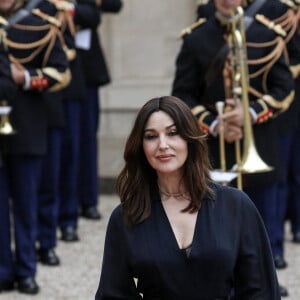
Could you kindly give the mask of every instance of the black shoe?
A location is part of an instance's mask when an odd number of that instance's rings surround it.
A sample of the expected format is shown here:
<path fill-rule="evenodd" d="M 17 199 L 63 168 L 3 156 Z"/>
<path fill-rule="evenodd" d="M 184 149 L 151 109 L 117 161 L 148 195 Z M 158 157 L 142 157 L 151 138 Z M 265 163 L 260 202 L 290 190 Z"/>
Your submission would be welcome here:
<path fill-rule="evenodd" d="M 39 291 L 39 287 L 36 282 L 34 278 L 35 277 L 26 277 L 18 279 L 17 284 L 18 282 L 18 290 L 20 293 L 31 294 L 37 294 Z"/>
<path fill-rule="evenodd" d="M 293 238 L 293 242 L 299 244 L 300 244 L 300 232 L 298 232 L 294 234 Z"/>
<path fill-rule="evenodd" d="M 0 280 L 0 292 L 5 291 L 12 291 L 14 288 L 14 282 L 9 280 Z"/>
<path fill-rule="evenodd" d="M 278 269 L 285 269 L 287 267 L 287 263 L 282 256 L 275 256 L 274 259 L 275 267 Z"/>
<path fill-rule="evenodd" d="M 80 240 L 79 239 L 76 230 L 76 228 L 69 226 L 68 226 L 61 229 L 61 240 L 68 242 L 72 242 Z"/>
<path fill-rule="evenodd" d="M 287 297 L 289 295 L 288 292 L 288 291 L 284 286 L 280 285 L 279 284 L 279 289 L 281 297 Z"/>
<path fill-rule="evenodd" d="M 101 219 L 101 215 L 98 211 L 96 206 L 88 206 L 90 207 L 86 207 L 82 208 L 81 213 L 80 215 L 85 218 L 87 219 L 94 220 L 99 220 Z"/>
<path fill-rule="evenodd" d="M 50 266 L 56 266 L 60 264 L 60 262 L 59 258 L 56 254 L 54 249 L 52 248 L 48 249 L 40 248 L 37 252 L 38 259 L 42 264 Z"/>

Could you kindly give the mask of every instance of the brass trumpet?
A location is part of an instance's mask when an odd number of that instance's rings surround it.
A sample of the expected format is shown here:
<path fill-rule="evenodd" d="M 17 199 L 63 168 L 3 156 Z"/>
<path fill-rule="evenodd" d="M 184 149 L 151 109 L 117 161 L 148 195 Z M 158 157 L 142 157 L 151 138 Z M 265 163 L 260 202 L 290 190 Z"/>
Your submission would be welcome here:
<path fill-rule="evenodd" d="M 245 173 L 255 173 L 271 171 L 273 168 L 265 163 L 260 156 L 257 151 L 255 144 L 251 119 L 249 111 L 249 100 L 248 96 L 249 86 L 249 79 L 247 61 L 247 54 L 244 21 L 244 13 L 242 7 L 238 6 L 236 9 L 231 26 L 231 33 L 229 41 L 229 54 L 231 70 L 231 80 L 232 78 L 231 89 L 232 97 L 237 101 L 241 101 L 244 113 L 244 128 L 243 151 L 241 156 L 240 141 L 235 141 L 236 161 L 236 166 L 233 167 L 233 171 L 237 172 L 238 174 L 237 184 L 239 189 L 242 189 L 242 179 L 241 175 Z"/>
<path fill-rule="evenodd" d="M 3 100 L 1 101 L 0 102 L 0 135 L 11 135 L 16 133 L 16 132 L 11 124 L 9 119 L 9 115 L 12 107 L 8 106 L 7 101 Z"/>

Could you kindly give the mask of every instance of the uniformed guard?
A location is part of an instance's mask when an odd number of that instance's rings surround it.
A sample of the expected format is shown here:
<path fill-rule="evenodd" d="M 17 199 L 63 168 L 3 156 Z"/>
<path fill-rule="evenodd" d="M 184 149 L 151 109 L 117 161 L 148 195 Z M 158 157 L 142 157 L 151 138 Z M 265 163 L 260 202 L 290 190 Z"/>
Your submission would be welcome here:
<path fill-rule="evenodd" d="M 277 198 L 273 200 L 273 204 L 277 209 L 277 220 L 275 224 L 276 240 L 273 245 L 273 252 L 275 265 L 277 269 L 283 269 L 287 267 L 287 263 L 284 257 L 284 226 L 286 215 L 289 194 L 291 199 L 298 198 L 293 190 L 297 187 L 297 179 L 300 175 L 300 170 L 296 168 L 294 163 L 297 162 L 298 153 L 300 147 L 295 148 L 299 136 L 296 133 L 299 122 L 300 103 L 299 98 L 299 92 L 300 52 L 300 37 L 298 33 L 297 6 L 293 1 L 279 0 L 277 1 L 265 1 L 261 7 L 256 17 L 258 21 L 263 23 L 268 27 L 276 29 L 282 28 L 285 32 L 284 39 L 287 48 L 286 57 L 295 82 L 295 98 L 287 111 L 279 116 L 276 120 L 279 136 L 279 141 L 282 166 L 278 187 Z M 289 185 L 293 185 L 293 188 L 289 188 Z"/>
<path fill-rule="evenodd" d="M 42 158 L 46 151 L 47 126 L 46 109 L 43 93 L 45 90 L 56 91 L 66 86 L 70 80 L 70 74 L 67 59 L 57 36 L 57 27 L 47 21 L 37 14 L 33 12 L 7 30 L 7 43 L 13 80 L 17 87 L 16 101 L 14 101 L 11 116 L 11 120 L 16 129 L 16 134 L 11 135 L 7 140 L 7 150 L 3 161 L 6 172 L 7 185 L 1 190 L 1 195 L 6 194 L 6 210 L 1 210 L 0 268 L 2 279 L 12 283 L 16 282 L 19 293 L 36 294 L 40 290 L 35 280 L 36 270 L 36 251 L 35 246 L 37 230 L 37 216 L 39 177 Z M 1 16 L 6 18 L 20 10 L 24 4 L 22 0 L 14 0 L 4 1 L 0 0 L 0 7 Z M 11 213 L 14 223 L 1 223 L 9 217 L 9 196 L 12 200 Z M 10 235 L 12 224 L 14 224 L 14 251 L 11 245 L 12 241 Z"/>
<path fill-rule="evenodd" d="M 45 170 L 41 186 L 40 203 L 39 213 L 41 217 L 39 226 L 40 230 L 39 240 L 41 248 L 41 261 L 49 265 L 57 265 L 58 259 L 54 251 L 56 243 L 56 225 L 61 229 L 61 240 L 68 242 L 72 242 L 80 240 L 77 233 L 78 219 L 78 182 L 80 135 L 81 113 L 81 103 L 84 98 L 84 79 L 81 71 L 79 59 L 75 47 L 75 32 L 74 15 L 78 13 L 78 8 L 80 4 L 67 1 L 60 1 L 48 0 L 43 2 L 39 5 L 40 13 L 50 14 L 61 23 L 59 27 L 61 39 L 67 56 L 69 61 L 72 77 L 71 83 L 61 94 L 63 106 L 64 122 L 64 126 L 62 132 L 53 124 L 50 134 L 49 146 L 53 155 L 47 159 L 48 162 L 44 169 Z M 92 1 L 83 4 L 88 7 L 97 7 Z M 87 19 L 91 16 L 87 14 L 83 16 Z M 51 181 L 48 180 L 51 173 L 52 175 Z M 53 214 L 48 214 L 50 208 Z M 95 15 L 98 16 L 95 10 Z"/>
<path fill-rule="evenodd" d="M 63 135 L 63 139 L 61 155 L 60 190 L 60 195 L 59 222 L 58 224 L 61 231 L 61 239 L 67 242 L 71 242 L 79 240 L 77 231 L 78 223 L 78 184 L 80 152 L 80 131 L 82 119 L 81 118 L 81 104 L 85 96 L 85 88 L 84 77 L 81 70 L 80 59 L 76 52 L 75 41 L 75 34 L 76 30 L 74 20 L 74 16 L 79 15 L 88 22 L 93 21 L 95 15 L 97 18 L 96 22 L 99 22 L 96 4 L 94 1 L 86 1 L 83 3 L 76 3 L 60 1 L 55 1 L 59 14 L 64 15 L 64 25 L 62 27 L 62 33 L 68 48 L 72 79 L 70 86 L 64 91 L 64 107 L 65 125 Z M 90 13 L 85 13 L 85 7 L 87 12 L 93 10 L 92 18 Z"/>
<path fill-rule="evenodd" d="M 291 223 L 291 230 L 293 238 L 293 242 L 300 243 L 300 203 L 299 199 L 300 185 L 300 162 L 298 154 L 300 150 L 300 99 L 300 77 L 299 79 L 300 66 L 299 62 L 300 58 L 300 49 L 299 15 L 300 17 L 299 9 L 300 5 L 299 1 L 292 1 L 280 0 L 283 6 L 288 8 L 286 13 L 278 17 L 275 21 L 281 24 L 284 29 L 288 32 L 287 46 L 292 73 L 295 80 L 295 100 L 287 115 L 282 116 L 278 121 L 279 128 L 281 135 L 282 158 L 285 166 L 279 188 L 278 201 L 281 204 L 278 210 L 281 222 L 281 226 L 278 230 L 278 247 L 281 255 L 278 260 L 281 266 L 286 267 L 285 260 L 280 259 L 284 253 L 283 249 L 284 237 L 284 225 L 287 215 Z"/>
<path fill-rule="evenodd" d="M 216 14 L 203 16 L 208 20 L 193 30 L 191 34 L 185 34 L 182 47 L 176 61 L 176 73 L 173 85 L 172 94 L 183 99 L 189 104 L 199 121 L 199 125 L 208 136 L 208 142 L 210 150 L 212 164 L 214 168 L 220 168 L 220 152 L 219 133 L 224 134 L 225 144 L 225 158 L 228 169 L 236 165 L 236 149 L 239 145 L 238 140 L 246 137 L 243 129 L 245 114 L 240 102 L 232 99 L 239 93 L 234 85 L 235 79 L 235 70 L 231 63 L 234 61 L 227 56 L 229 47 L 223 46 L 230 42 L 232 34 L 231 30 L 235 17 L 232 17 L 231 5 L 240 5 L 242 1 L 235 1 L 231 4 L 225 1 L 214 0 L 217 10 Z M 261 213 L 270 238 L 272 249 L 275 249 L 276 237 L 277 208 L 268 202 L 276 198 L 282 165 L 280 160 L 279 135 L 276 129 L 276 117 L 288 109 L 294 98 L 294 83 L 283 53 L 285 48 L 284 37 L 285 33 L 280 26 L 270 26 L 266 23 L 262 22 L 253 15 L 246 26 L 246 36 L 247 46 L 245 50 L 249 68 L 246 73 L 246 83 L 249 79 L 248 92 L 246 96 L 250 101 L 249 107 L 250 121 L 258 154 L 267 165 L 274 167 L 273 171 L 242 175 L 243 188 L 254 202 Z M 217 101 L 225 100 L 226 112 L 222 112 L 219 117 L 215 106 Z M 282 287 L 281 291 L 282 295 L 287 295 L 287 291 Z"/>
<path fill-rule="evenodd" d="M 110 83 L 111 80 L 108 67 L 105 58 L 98 29 L 99 26 L 89 18 L 91 23 L 84 22 L 79 14 L 75 14 L 74 21 L 78 28 L 78 37 L 84 34 L 91 34 L 90 45 L 85 46 L 79 43 L 77 45 L 77 51 L 82 63 L 82 69 L 86 85 L 85 94 L 85 99 L 82 103 L 81 115 L 82 119 L 81 125 L 80 160 L 79 185 L 79 199 L 80 213 L 82 217 L 93 220 L 98 220 L 102 217 L 97 208 L 99 191 L 98 182 L 98 143 L 97 134 L 100 122 L 101 98 L 101 87 Z M 105 13 L 118 13 L 122 7 L 122 0 L 104 0 L 100 1 L 97 10 L 100 17 Z M 85 2 L 80 0 L 78 3 Z"/>
<path fill-rule="evenodd" d="M 280 134 L 279 138 L 280 151 L 283 165 L 276 195 L 276 199 L 273 199 L 272 205 L 276 206 L 278 215 L 273 231 L 276 238 L 272 245 L 275 265 L 277 269 L 282 269 L 286 267 L 287 263 L 284 258 L 284 225 L 286 217 L 288 200 L 289 200 L 289 213 L 292 224 L 297 224 L 296 220 L 300 220 L 300 204 L 297 196 L 300 191 L 300 183 L 298 179 L 300 176 L 300 162 L 297 154 L 300 150 L 299 137 L 299 107 L 300 103 L 299 99 L 299 61 L 300 57 L 299 50 L 300 44 L 299 27 L 299 3 L 296 1 L 283 0 L 273 1 L 260 1 L 257 13 L 257 20 L 263 23 L 267 26 L 279 30 L 284 30 L 285 34 L 284 39 L 286 44 L 288 60 L 293 77 L 295 80 L 295 99 L 287 111 L 276 119 L 278 126 L 278 130 Z M 198 18 L 203 17 L 208 17 L 214 14 L 215 8 L 213 1 L 199 4 L 197 12 Z M 298 221 L 298 225 L 292 225 L 293 240 L 297 242 L 297 235 L 300 243 L 300 221 Z M 245 1 L 243 6 L 248 7 L 254 1 Z M 287 295 L 283 289 L 282 294 Z"/>
<path fill-rule="evenodd" d="M 292 1 L 278 0 L 280 1 L 266 1 L 259 13 L 263 14 L 258 16 L 260 21 L 266 22 L 267 26 L 281 26 L 286 33 L 284 39 L 286 44 L 287 52 L 286 56 L 295 82 L 295 99 L 287 111 L 276 119 L 279 136 L 279 142 L 282 165 L 282 169 L 278 187 L 277 198 L 273 205 L 277 206 L 277 215 L 276 242 L 273 248 L 274 259 L 275 265 L 277 269 L 282 269 L 287 267 L 287 263 L 285 259 L 284 250 L 284 227 L 287 209 L 288 199 L 288 193 L 292 198 L 298 197 L 290 186 L 298 186 L 295 183 L 300 175 L 300 170 L 295 168 L 295 162 L 297 162 L 298 152 L 300 148 L 298 145 L 298 151 L 295 148 L 295 143 L 299 137 L 296 133 L 299 125 L 300 109 L 299 89 L 300 53 L 300 37 L 297 33 L 298 24 L 296 7 Z M 271 21 L 265 21 L 265 16 Z"/>
<path fill-rule="evenodd" d="M 0 119 L 1 129 L 3 129 L 2 124 L 8 112 L 6 108 L 11 106 L 9 106 L 14 99 L 15 101 L 16 87 L 13 81 L 10 69 L 10 65 L 6 48 L 5 41 L 6 32 L 1 28 L 3 24 L 0 19 Z M 6 133 L 2 134 L 0 129 L 0 200 L 0 244 L 2 244 L 1 241 L 6 242 L 10 240 L 9 231 L 6 230 L 10 225 L 9 204 L 8 200 L 7 185 L 6 169 L 3 163 L 3 159 L 2 155 L 4 148 L 3 139 L 7 138 Z M 6 252 L 1 250 L 0 267 L 0 292 L 12 290 L 14 287 L 13 277 L 12 274 L 8 274 L 2 273 L 3 267 L 1 261 L 5 261 L 10 259 L 10 252 Z M 4 108 L 1 104 L 5 104 Z"/>
<path fill-rule="evenodd" d="M 65 98 L 70 85 L 64 89 L 54 93 L 48 91 L 45 95 L 47 108 L 48 127 L 47 138 L 47 153 L 43 160 L 42 164 L 41 181 L 39 189 L 38 224 L 38 230 L 37 241 L 39 245 L 37 252 L 39 261 L 43 264 L 49 266 L 56 266 L 60 265 L 60 259 L 56 253 L 58 220 L 60 207 L 60 182 L 62 159 L 61 161 L 63 143 L 65 134 L 65 127 L 70 125 L 66 124 L 65 115 L 65 108 L 72 104 Z M 75 59 L 76 53 L 73 47 L 73 37 L 68 25 L 69 23 L 73 29 L 73 18 L 74 8 L 72 3 L 61 1 L 60 6 L 66 5 L 64 10 L 57 10 L 56 2 L 50 1 L 42 1 L 35 10 L 35 13 L 47 20 L 57 27 L 59 38 L 64 50 L 70 66 L 71 73 L 73 69 L 71 61 Z M 74 79 L 72 74 L 71 84 L 74 85 Z M 78 91 L 80 92 L 80 82 L 77 86 L 79 87 Z M 69 184 L 68 177 L 65 184 Z M 72 151 L 70 151 L 71 156 L 73 157 Z M 78 104 L 76 100 L 75 106 Z M 75 128 L 78 124 L 74 124 Z"/>
<path fill-rule="evenodd" d="M 41 180 L 39 188 L 38 213 L 37 255 L 38 261 L 45 265 L 56 266 L 60 264 L 60 258 L 55 254 L 56 240 L 57 217 L 59 204 L 58 197 L 58 176 L 60 168 L 60 154 L 62 139 L 62 134 L 64 123 L 63 103 L 62 94 L 62 90 L 55 92 L 50 92 L 46 91 L 44 94 L 47 112 L 47 120 L 48 124 L 47 129 L 47 152 L 43 159 L 41 169 Z M 59 20 L 55 18 L 55 14 L 56 10 L 49 5 L 49 11 L 44 12 L 40 8 L 49 2 L 43 0 L 33 12 L 38 15 L 43 19 L 50 23 L 57 28 L 58 36 L 67 57 L 65 42 L 62 37 L 60 31 L 62 24 Z"/>

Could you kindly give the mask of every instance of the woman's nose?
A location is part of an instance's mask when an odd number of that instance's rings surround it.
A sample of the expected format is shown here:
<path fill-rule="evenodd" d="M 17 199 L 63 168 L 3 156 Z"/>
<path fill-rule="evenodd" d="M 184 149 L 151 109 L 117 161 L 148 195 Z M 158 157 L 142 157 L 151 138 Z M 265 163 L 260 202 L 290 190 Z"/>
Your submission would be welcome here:
<path fill-rule="evenodd" d="M 160 137 L 160 141 L 159 139 L 160 144 L 159 145 L 160 149 L 168 149 L 169 147 L 169 146 L 165 137 Z"/>

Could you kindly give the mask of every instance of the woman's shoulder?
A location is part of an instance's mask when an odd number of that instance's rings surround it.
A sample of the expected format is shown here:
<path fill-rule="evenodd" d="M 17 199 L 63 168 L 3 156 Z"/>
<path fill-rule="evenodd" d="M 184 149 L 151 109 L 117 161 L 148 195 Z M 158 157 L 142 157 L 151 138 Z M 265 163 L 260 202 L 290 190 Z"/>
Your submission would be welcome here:
<path fill-rule="evenodd" d="M 245 193 L 243 191 L 231 186 L 226 185 L 222 185 L 218 183 L 214 182 L 210 182 L 212 183 L 209 183 L 209 187 L 211 188 L 213 192 L 216 196 L 220 194 L 229 195 L 236 197 L 239 196 L 243 196 Z"/>
<path fill-rule="evenodd" d="M 120 219 L 118 218 L 122 217 L 122 206 L 123 205 L 119 204 L 118 205 L 114 207 L 111 213 L 110 218 L 111 219 Z"/>
<path fill-rule="evenodd" d="M 206 208 L 212 211 L 213 215 L 219 218 L 223 218 L 224 216 L 237 222 L 251 223 L 253 220 L 257 220 L 259 218 L 259 214 L 257 209 L 253 202 L 245 192 L 234 187 L 226 186 L 221 186 L 223 185 L 213 183 L 211 186 L 214 195 L 211 201 L 206 201 Z"/>
<path fill-rule="evenodd" d="M 115 225 L 123 223 L 123 221 L 122 206 L 123 205 L 119 204 L 115 207 L 114 207 L 110 215 L 108 223 L 111 225 Z"/>
<path fill-rule="evenodd" d="M 234 187 L 228 186 L 224 186 L 217 183 L 212 183 L 211 186 L 211 190 L 212 188 L 214 194 L 214 198 L 216 205 L 220 204 L 221 205 L 225 204 L 226 205 L 233 205 L 246 207 L 248 208 L 255 207 L 253 203 L 249 197 L 245 192 Z"/>

